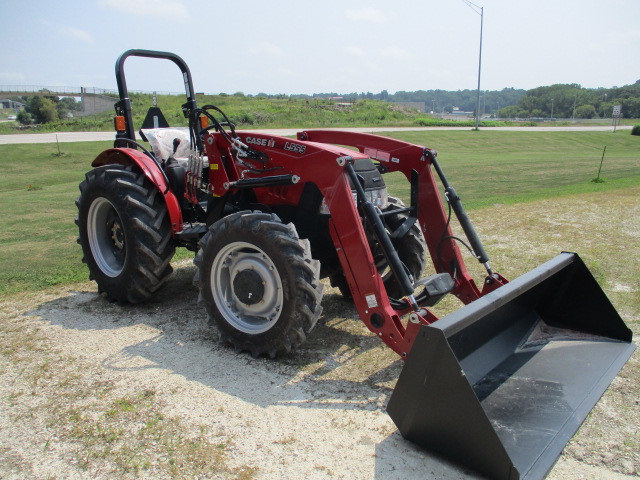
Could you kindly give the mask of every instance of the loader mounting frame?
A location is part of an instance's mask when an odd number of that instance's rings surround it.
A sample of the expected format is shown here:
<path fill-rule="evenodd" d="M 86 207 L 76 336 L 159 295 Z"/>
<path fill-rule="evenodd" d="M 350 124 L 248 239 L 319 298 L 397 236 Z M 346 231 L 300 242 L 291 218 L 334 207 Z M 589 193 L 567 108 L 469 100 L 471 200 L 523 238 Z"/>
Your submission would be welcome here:
<path fill-rule="evenodd" d="M 403 173 L 412 186 L 412 202 L 408 208 L 410 219 L 419 223 L 437 273 L 449 273 L 454 281 L 451 293 L 467 304 L 508 282 L 503 277 L 491 272 L 480 290 L 466 269 L 463 258 L 454 238 L 433 171 L 436 152 L 427 148 L 388 138 L 359 133 L 316 130 L 309 130 L 298 133 L 298 141 L 261 133 L 237 132 L 238 139 L 245 144 L 254 145 L 271 160 L 264 167 L 278 168 L 277 176 L 237 170 L 236 164 L 224 161 L 232 156 L 232 147 L 220 133 L 207 133 L 203 140 L 210 167 L 210 189 L 214 196 L 234 194 L 246 184 L 262 187 L 254 190 L 259 204 L 274 206 L 280 204 L 297 205 L 306 184 L 310 182 L 322 193 L 330 214 L 329 227 L 331 236 L 360 318 L 371 331 L 403 358 L 408 357 L 420 326 L 431 324 L 439 318 L 427 308 L 405 301 L 402 308 L 393 308 L 380 274 L 376 269 L 361 218 L 377 217 L 375 210 L 367 215 L 365 201 L 354 202 L 349 179 L 353 174 L 352 163 L 359 158 L 370 158 L 378 162 L 382 171 Z M 405 296 L 411 297 L 416 279 L 405 290 Z M 355 146 L 357 151 L 335 145 Z M 269 181 L 282 183 L 275 186 L 268 186 Z M 389 261 L 392 270 L 394 260 Z"/>

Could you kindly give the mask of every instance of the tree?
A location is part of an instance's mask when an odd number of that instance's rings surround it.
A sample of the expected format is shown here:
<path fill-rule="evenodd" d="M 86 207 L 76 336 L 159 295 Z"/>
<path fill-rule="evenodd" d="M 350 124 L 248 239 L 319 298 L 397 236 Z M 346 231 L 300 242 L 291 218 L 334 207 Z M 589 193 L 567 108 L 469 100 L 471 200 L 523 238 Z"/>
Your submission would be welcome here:
<path fill-rule="evenodd" d="M 575 111 L 575 115 L 577 118 L 588 119 L 592 118 L 597 117 L 596 108 L 592 105 L 582 105 L 577 107 Z"/>
<path fill-rule="evenodd" d="M 62 97 L 56 104 L 56 106 L 58 113 L 59 118 L 62 119 L 68 117 L 70 112 L 71 113 L 82 110 L 82 104 L 76 102 L 75 98 L 71 97 Z"/>
<path fill-rule="evenodd" d="M 498 117 L 505 118 L 525 118 L 529 117 L 529 112 L 522 109 L 516 105 L 512 105 L 501 109 L 497 112 Z"/>
<path fill-rule="evenodd" d="M 20 124 L 25 125 L 30 125 L 33 123 L 33 119 L 31 115 L 31 114 L 24 110 L 20 110 L 17 115 L 17 119 Z"/>
<path fill-rule="evenodd" d="M 46 97 L 39 96 L 35 96 L 30 98 L 26 106 L 26 110 L 33 118 L 36 123 L 47 123 L 55 121 L 59 119 L 59 114 L 54 101 Z"/>

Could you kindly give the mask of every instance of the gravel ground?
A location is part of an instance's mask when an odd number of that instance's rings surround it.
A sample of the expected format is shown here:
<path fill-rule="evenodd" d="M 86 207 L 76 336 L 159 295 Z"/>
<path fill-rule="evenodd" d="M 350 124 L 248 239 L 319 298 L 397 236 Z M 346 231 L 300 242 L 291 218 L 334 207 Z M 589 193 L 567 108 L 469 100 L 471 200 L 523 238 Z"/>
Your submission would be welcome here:
<path fill-rule="evenodd" d="M 327 285 L 323 302 L 324 311 L 317 328 L 299 352 L 279 360 L 255 359 L 220 345 L 206 323 L 206 314 L 197 304 L 197 292 L 190 282 L 195 268 L 183 261 L 161 294 L 143 305 L 119 307 L 99 297 L 92 282 L 3 300 L 0 307 L 0 479 L 212 478 L 265 479 L 479 479 L 474 473 L 440 459 L 402 439 L 384 409 L 403 363 L 361 324 L 354 309 Z M 556 244 L 567 242 L 566 250 L 585 248 L 623 223 L 630 256 L 620 268 L 635 269 L 635 283 L 618 279 L 605 288 L 621 306 L 621 315 L 634 331 L 636 344 L 640 321 L 637 304 L 623 299 L 638 296 L 639 188 L 622 193 L 602 195 L 596 199 L 580 196 L 516 206 L 498 206 L 473 213 L 491 252 L 495 251 L 494 268 L 527 256 L 527 263 L 549 258 L 560 250 Z M 568 445 L 548 479 L 626 479 L 640 475 L 639 387 L 640 367 L 637 351 Z M 516 245 L 504 243 L 506 234 L 527 239 Z M 564 225 L 555 234 L 544 227 L 552 222 Z M 590 234 L 573 239 L 569 227 Z M 538 232 L 549 241 L 541 244 L 530 231 Z M 623 220 L 617 213 L 622 207 L 629 213 Z M 589 212 L 576 218 L 575 211 Z M 513 272 L 500 270 L 513 279 Z"/>

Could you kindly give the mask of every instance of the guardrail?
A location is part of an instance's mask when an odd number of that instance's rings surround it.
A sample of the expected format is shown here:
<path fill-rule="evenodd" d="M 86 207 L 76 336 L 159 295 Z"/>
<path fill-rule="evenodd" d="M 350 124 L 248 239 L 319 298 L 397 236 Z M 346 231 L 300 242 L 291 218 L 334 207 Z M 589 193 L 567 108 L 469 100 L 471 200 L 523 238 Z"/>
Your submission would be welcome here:
<path fill-rule="evenodd" d="M 11 85 L 0 85 L 0 93 L 29 94 L 39 94 L 37 95 L 47 94 L 59 96 L 72 96 L 95 95 L 100 95 L 117 96 L 118 94 L 116 90 L 111 89 L 79 87 L 61 86 Z"/>
<path fill-rule="evenodd" d="M 608 125 L 612 125 L 612 118 L 594 118 L 590 119 L 582 118 L 548 118 L 534 117 L 530 118 L 520 117 L 481 117 L 479 121 L 502 121 L 516 123 L 531 123 L 531 122 L 548 125 L 556 125 L 569 123 L 574 124 L 585 124 Z M 474 119 L 474 116 L 448 115 L 435 114 L 434 117 L 442 120 L 469 121 Z"/>
<path fill-rule="evenodd" d="M 108 89 L 92 87 L 53 86 L 27 85 L 0 85 L 0 95 L 4 94 L 8 94 L 29 96 L 29 94 L 34 95 L 74 96 L 97 95 L 112 96 L 119 97 L 117 89 Z M 168 95 L 184 95 L 184 92 L 154 91 L 147 91 L 129 90 L 130 93 Z"/>

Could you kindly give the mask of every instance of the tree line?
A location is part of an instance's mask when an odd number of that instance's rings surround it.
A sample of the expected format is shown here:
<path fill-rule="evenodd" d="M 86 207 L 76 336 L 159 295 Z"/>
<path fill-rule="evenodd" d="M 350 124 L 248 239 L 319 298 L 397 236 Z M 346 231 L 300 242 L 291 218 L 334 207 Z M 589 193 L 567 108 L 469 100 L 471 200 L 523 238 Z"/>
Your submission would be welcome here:
<path fill-rule="evenodd" d="M 481 90 L 479 103 L 480 115 L 504 118 L 611 118 L 614 105 L 620 105 L 623 118 L 640 118 L 640 79 L 633 84 L 609 88 L 584 88 L 577 84 L 559 84 L 535 88 L 530 90 L 507 88 L 495 91 Z M 319 93 L 311 95 L 292 95 L 293 98 L 332 98 L 341 97 L 348 101 L 367 99 L 395 102 L 421 102 L 425 104 L 425 112 L 434 114 L 449 113 L 456 107 L 463 111 L 475 112 L 478 101 L 477 90 L 466 89 L 457 91 L 435 90 L 401 91 L 391 94 L 385 90 L 378 93 L 364 92 L 339 93 L 335 92 Z M 260 97 L 280 98 L 286 95 L 268 95 L 261 92 Z"/>
<path fill-rule="evenodd" d="M 640 118 L 640 79 L 633 84 L 620 87 L 589 89 L 576 84 L 559 84 L 541 87 L 529 90 L 520 98 L 516 104 L 501 109 L 498 113 L 498 117 L 519 118 L 584 118 L 588 119 L 597 118 L 611 118 L 614 105 L 620 105 L 622 118 Z"/>
<path fill-rule="evenodd" d="M 609 88 L 584 88 L 577 84 L 559 84 L 540 87 L 529 90 L 507 88 L 497 91 L 480 91 L 480 115 L 501 118 L 611 118 L 614 105 L 620 105 L 622 118 L 640 118 L 640 79 L 633 84 Z M 451 112 L 456 107 L 462 111 L 475 112 L 478 97 L 476 90 L 467 89 L 455 91 L 437 90 L 399 91 L 392 94 L 385 90 L 378 93 L 364 92 L 339 93 L 335 92 L 319 93 L 311 95 L 272 95 L 261 93 L 255 96 L 237 92 L 228 97 L 243 97 L 305 99 L 333 99 L 337 101 L 354 102 L 361 100 L 376 100 L 388 102 L 419 102 L 425 104 L 425 113 L 442 114 Z M 25 108 L 18 113 L 18 121 L 25 125 L 47 123 L 53 122 L 73 116 L 73 113 L 82 109 L 82 105 L 72 97 L 58 97 L 46 95 L 19 98 L 25 104 Z"/>
<path fill-rule="evenodd" d="M 63 97 L 42 95 L 27 97 L 20 97 L 20 100 L 25 103 L 24 109 L 19 111 L 17 115 L 17 120 L 24 125 L 40 124 L 53 122 L 73 116 L 73 112 L 82 110 L 82 104 L 76 101 L 74 97 Z"/>
<path fill-rule="evenodd" d="M 443 114 L 452 112 L 455 107 L 463 111 L 475 111 L 477 100 L 477 90 L 466 90 L 450 91 L 437 89 L 435 90 L 399 91 L 392 94 L 385 90 L 378 93 L 366 92 L 358 92 L 344 93 L 332 92 L 318 93 L 311 95 L 290 95 L 294 98 L 341 98 L 346 101 L 369 100 L 377 100 L 397 103 L 414 102 L 425 103 L 425 113 Z M 505 88 L 498 91 L 481 91 L 480 98 L 480 105 L 481 113 L 494 114 L 503 107 L 516 104 L 527 91 L 522 89 Z M 259 97 L 280 98 L 285 95 L 268 95 L 260 92 Z"/>

